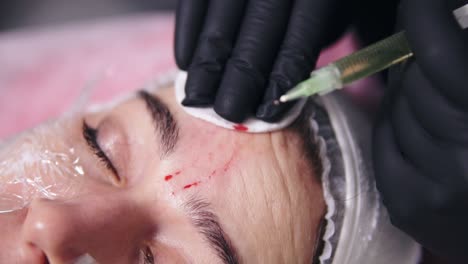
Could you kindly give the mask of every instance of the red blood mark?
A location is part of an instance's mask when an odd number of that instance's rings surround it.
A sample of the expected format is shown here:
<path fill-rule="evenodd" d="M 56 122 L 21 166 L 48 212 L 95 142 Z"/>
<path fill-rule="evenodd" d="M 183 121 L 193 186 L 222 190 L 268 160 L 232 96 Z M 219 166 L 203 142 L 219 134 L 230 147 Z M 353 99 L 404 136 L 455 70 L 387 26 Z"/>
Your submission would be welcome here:
<path fill-rule="evenodd" d="M 213 170 L 209 176 L 209 179 L 211 179 L 211 177 L 215 176 L 215 175 L 217 171 L 216 169 L 214 170 Z"/>
<path fill-rule="evenodd" d="M 168 181 L 172 179 L 174 177 L 171 175 L 166 175 L 164 178 L 165 181 Z"/>
<path fill-rule="evenodd" d="M 234 127 L 233 128 L 238 131 L 248 131 L 248 127 L 245 126 L 241 124 L 236 124 L 232 126 Z"/>
<path fill-rule="evenodd" d="M 198 186 L 201 182 L 202 181 L 197 181 L 199 182 L 193 182 L 195 183 L 188 184 L 183 187 L 183 189 L 188 189 L 192 187 Z"/>
<path fill-rule="evenodd" d="M 169 174 L 164 177 L 164 180 L 167 181 L 171 180 L 173 177 L 174 176 L 178 175 L 182 172 L 179 170 L 173 173 L 174 174 Z"/>
<path fill-rule="evenodd" d="M 228 171 L 230 167 L 232 162 L 233 162 L 234 156 L 234 154 L 232 154 L 232 155 L 228 161 L 227 161 L 223 167 L 223 171 L 226 172 Z"/>

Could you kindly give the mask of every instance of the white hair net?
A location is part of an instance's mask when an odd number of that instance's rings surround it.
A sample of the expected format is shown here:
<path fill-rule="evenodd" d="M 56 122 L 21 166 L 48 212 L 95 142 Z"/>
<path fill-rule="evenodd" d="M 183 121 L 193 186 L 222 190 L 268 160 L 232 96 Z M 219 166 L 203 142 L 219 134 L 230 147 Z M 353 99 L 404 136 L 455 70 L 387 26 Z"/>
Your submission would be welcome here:
<path fill-rule="evenodd" d="M 323 238 L 324 246 L 319 259 L 322 264 L 355 264 L 368 263 L 391 264 L 413 264 L 418 263 L 421 254 L 419 245 L 400 231 L 391 225 L 386 210 L 382 204 L 375 184 L 371 160 L 371 137 L 370 124 L 351 102 L 339 91 L 326 96 L 309 100 L 304 111 L 308 111 L 311 115 L 310 124 L 315 132 L 314 138 L 319 145 L 323 168 L 322 182 L 324 190 L 324 195 L 328 210 L 325 217 L 327 221 Z"/>

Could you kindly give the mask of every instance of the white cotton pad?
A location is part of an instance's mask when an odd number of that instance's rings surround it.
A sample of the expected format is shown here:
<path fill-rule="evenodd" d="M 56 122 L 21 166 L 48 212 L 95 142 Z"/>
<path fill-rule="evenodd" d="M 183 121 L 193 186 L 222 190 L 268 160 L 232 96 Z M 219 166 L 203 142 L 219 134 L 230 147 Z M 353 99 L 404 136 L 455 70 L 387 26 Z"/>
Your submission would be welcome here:
<path fill-rule="evenodd" d="M 305 104 L 306 100 L 302 99 L 293 106 L 283 119 L 275 123 L 268 123 L 251 117 L 241 124 L 234 123 L 226 120 L 221 117 L 214 111 L 212 107 L 187 107 L 180 104 L 185 97 L 185 86 L 187 75 L 187 73 L 182 71 L 178 73 L 175 84 L 176 99 L 180 105 L 188 114 L 221 127 L 234 130 L 251 133 L 262 133 L 276 131 L 289 126 L 300 114 Z"/>

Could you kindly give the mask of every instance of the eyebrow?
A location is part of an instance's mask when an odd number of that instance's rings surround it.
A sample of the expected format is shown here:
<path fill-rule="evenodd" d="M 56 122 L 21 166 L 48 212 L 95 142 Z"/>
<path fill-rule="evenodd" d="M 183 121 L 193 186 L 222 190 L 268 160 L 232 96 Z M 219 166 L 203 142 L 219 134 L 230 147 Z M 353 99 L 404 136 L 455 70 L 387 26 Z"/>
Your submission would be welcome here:
<path fill-rule="evenodd" d="M 142 90 L 137 93 L 139 97 L 145 101 L 146 107 L 150 114 L 153 120 L 153 124 L 160 137 L 160 144 L 162 148 L 161 159 L 173 152 L 178 141 L 179 135 L 179 131 L 177 123 L 166 104 L 163 103 L 157 96 L 153 95 L 146 91 Z"/>
<path fill-rule="evenodd" d="M 232 245 L 229 238 L 222 228 L 217 217 L 210 209 L 210 203 L 199 199 L 191 198 L 184 205 L 188 212 L 192 224 L 204 237 L 209 244 L 215 251 L 218 257 L 222 260 L 224 264 L 240 264 L 238 255 L 235 249 Z M 158 97 L 142 90 L 138 92 L 138 96 L 144 100 L 147 109 L 151 114 L 155 128 L 159 133 L 162 149 L 162 153 L 161 158 L 170 154 L 174 149 L 178 141 L 179 135 L 179 130 L 176 122 L 168 107 Z"/>
<path fill-rule="evenodd" d="M 205 239 L 215 251 L 218 257 L 222 260 L 224 264 L 238 264 L 240 263 L 237 252 L 230 242 L 231 241 L 220 225 L 218 218 L 210 209 L 210 205 L 208 202 L 191 197 L 184 205 L 188 212 L 192 223 L 204 237 Z"/>

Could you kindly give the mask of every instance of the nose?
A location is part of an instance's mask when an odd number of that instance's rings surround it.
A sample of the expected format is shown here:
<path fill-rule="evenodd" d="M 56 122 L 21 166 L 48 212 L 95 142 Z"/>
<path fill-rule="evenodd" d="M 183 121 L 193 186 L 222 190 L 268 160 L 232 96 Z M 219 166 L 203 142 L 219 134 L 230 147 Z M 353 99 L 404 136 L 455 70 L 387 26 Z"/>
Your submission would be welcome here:
<path fill-rule="evenodd" d="M 34 264 L 43 264 L 48 263 L 43 251 L 28 243 L 23 243 L 20 235 L 22 226 L 27 214 L 27 209 L 23 209 L 18 211 L 7 214 L 0 215 L 0 233 L 2 234 L 0 240 L 0 263 Z"/>
<path fill-rule="evenodd" d="M 102 195 L 90 195 L 67 201 L 62 201 L 42 199 L 36 199 L 31 204 L 23 226 L 21 237 L 21 246 L 25 255 L 24 258 L 35 259 L 34 263 L 68 263 L 72 263 L 81 256 L 88 254 L 92 256 L 100 263 L 133 263 L 132 258 L 137 250 L 138 241 L 143 241 L 150 223 L 145 216 L 143 210 L 132 204 L 131 199 L 127 199 L 116 194 Z"/>

